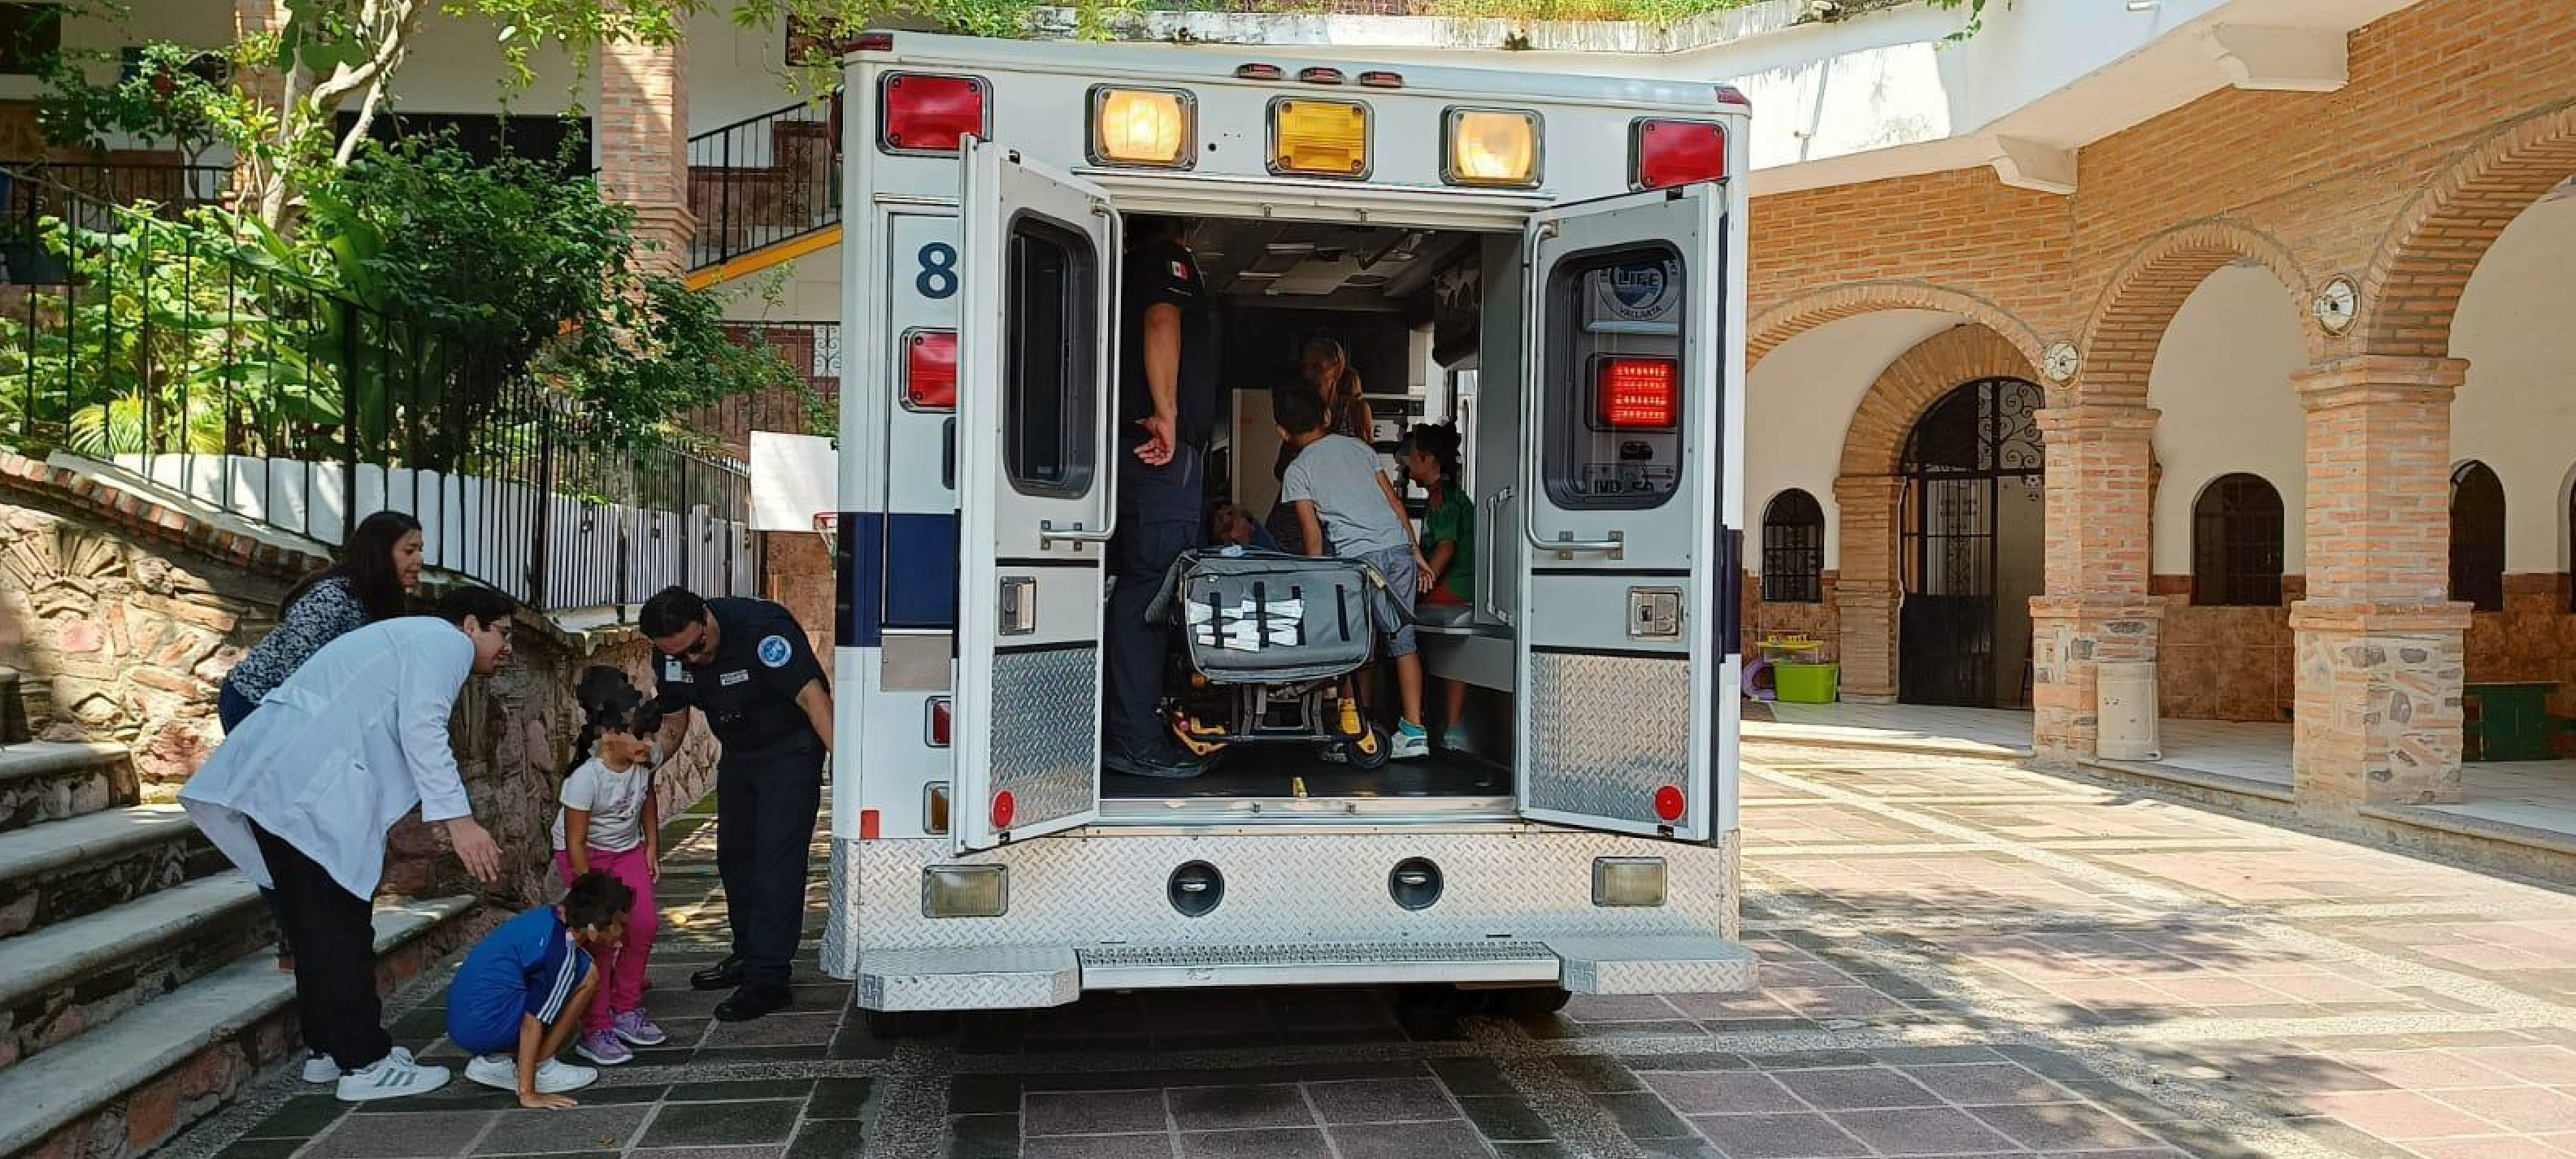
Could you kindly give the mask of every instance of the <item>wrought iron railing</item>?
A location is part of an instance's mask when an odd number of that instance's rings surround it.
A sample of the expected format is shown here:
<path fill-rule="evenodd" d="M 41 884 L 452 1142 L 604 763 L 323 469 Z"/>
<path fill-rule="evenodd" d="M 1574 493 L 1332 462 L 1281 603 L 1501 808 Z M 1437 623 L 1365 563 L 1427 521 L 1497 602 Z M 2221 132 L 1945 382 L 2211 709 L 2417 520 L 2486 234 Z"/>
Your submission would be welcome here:
<path fill-rule="evenodd" d="M 751 430 L 806 434 L 833 432 L 842 371 L 839 323 L 815 321 L 755 321 L 728 323 L 725 328 L 739 342 L 766 346 L 784 360 L 801 380 L 801 389 L 733 397 L 690 418 L 690 427 L 703 432 L 730 449 L 746 449 Z"/>
<path fill-rule="evenodd" d="M 0 289 L 0 440 L 33 457 L 70 451 L 202 509 L 338 546 L 365 514 L 391 507 L 422 520 L 428 564 L 503 589 L 544 611 L 636 601 L 667 583 L 685 582 L 708 594 L 752 591 L 747 482 L 740 465 L 655 438 L 608 438 L 577 408 L 525 374 L 421 321 L 370 309 L 255 257 L 220 234 L 170 223 L 19 172 L 8 179 L 43 190 L 25 203 L 46 208 L 0 221 L 0 234 L 50 268 Z"/>
<path fill-rule="evenodd" d="M 690 254 L 690 268 L 706 268 L 840 223 L 840 153 L 833 135 L 837 97 L 778 109 L 692 136 L 687 143 L 689 207 L 697 223 Z"/>

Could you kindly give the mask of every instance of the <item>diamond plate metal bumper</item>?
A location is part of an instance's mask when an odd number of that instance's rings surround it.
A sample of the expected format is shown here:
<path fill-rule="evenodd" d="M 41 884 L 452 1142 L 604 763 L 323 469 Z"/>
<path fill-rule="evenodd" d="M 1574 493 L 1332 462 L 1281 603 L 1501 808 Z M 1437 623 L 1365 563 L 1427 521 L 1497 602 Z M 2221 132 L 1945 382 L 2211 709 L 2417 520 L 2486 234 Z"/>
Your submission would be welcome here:
<path fill-rule="evenodd" d="M 1753 985 L 1755 958 L 1728 938 L 1737 901 L 1731 833 L 1717 848 L 1542 826 L 1443 831 L 1392 827 L 1325 831 L 1127 832 L 1100 826 L 957 858 L 942 840 L 834 841 L 833 902 L 822 959 L 828 973 L 857 980 L 859 1005 L 882 1010 L 979 1009 L 1070 1003 L 1086 989 L 1423 982 L 1556 983 L 1579 993 L 1714 992 Z M 998 863 L 1010 871 L 1010 910 L 1000 917 L 933 919 L 921 913 L 921 874 L 932 865 Z M 1664 857 L 1670 881 L 1667 905 L 1604 908 L 1591 903 L 1592 865 L 1600 857 Z M 1225 901 L 1206 917 L 1182 917 L 1166 898 L 1168 875 L 1184 862 L 1204 860 L 1225 874 Z M 1444 895 L 1426 910 L 1405 910 L 1389 898 L 1387 876 L 1396 861 L 1431 858 L 1446 876 Z"/>

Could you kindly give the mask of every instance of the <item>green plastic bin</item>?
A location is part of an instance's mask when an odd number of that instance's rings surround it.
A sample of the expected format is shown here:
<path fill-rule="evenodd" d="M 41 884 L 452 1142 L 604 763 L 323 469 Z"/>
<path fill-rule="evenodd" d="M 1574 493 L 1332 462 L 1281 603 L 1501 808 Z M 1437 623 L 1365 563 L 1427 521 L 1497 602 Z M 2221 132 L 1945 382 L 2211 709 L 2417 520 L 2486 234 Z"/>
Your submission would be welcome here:
<path fill-rule="evenodd" d="M 1773 665 L 1775 695 L 1778 701 L 1793 703 L 1820 704 L 1837 702 L 1839 666 L 1833 663 L 1805 664 L 1791 663 Z"/>

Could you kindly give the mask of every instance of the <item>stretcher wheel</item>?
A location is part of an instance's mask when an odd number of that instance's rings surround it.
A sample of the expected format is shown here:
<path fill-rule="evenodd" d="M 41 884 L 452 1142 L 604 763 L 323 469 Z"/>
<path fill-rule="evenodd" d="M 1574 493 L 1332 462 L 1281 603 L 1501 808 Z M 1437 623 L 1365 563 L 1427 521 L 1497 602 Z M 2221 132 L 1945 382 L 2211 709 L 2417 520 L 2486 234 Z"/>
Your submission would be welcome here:
<path fill-rule="evenodd" d="M 1375 771 L 1387 765 L 1390 756 L 1391 742 L 1385 731 L 1371 724 L 1359 737 L 1339 743 L 1351 766 L 1363 771 Z"/>

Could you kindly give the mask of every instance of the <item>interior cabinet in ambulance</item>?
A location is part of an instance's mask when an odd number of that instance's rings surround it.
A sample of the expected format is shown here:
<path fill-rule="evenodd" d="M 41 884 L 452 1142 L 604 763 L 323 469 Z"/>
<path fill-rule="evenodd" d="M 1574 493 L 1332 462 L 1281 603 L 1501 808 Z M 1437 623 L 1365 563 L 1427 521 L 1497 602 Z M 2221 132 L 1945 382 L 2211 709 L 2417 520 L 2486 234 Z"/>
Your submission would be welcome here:
<path fill-rule="evenodd" d="M 1305 62 L 1247 48 L 1037 44 L 901 34 L 871 36 L 848 58 L 844 270 L 850 358 L 842 398 L 831 902 L 822 963 L 875 1012 L 1053 1006 L 1105 989 L 1436 982 L 1499 991 L 1518 1009 L 1551 1009 L 1569 994 L 1728 990 L 1751 985 L 1755 960 L 1737 944 L 1736 763 L 1743 256 L 1743 103 L 1708 84 Z M 1418 418 L 1459 424 L 1462 486 L 1475 505 L 1475 599 L 1418 625 L 1427 670 L 1467 688 L 1464 736 L 1429 759 L 1365 771 L 1291 745 L 1227 751 L 1208 775 L 1179 783 L 1103 775 L 1099 749 L 1103 615 L 1123 435 L 1114 429 L 1122 233 L 1150 218 L 1178 221 L 1208 290 L 1222 400 L 1208 496 L 1265 511 L 1277 494 L 1269 392 L 1288 384 L 1300 339 L 1335 336 L 1368 382 L 1382 449 Z"/>

